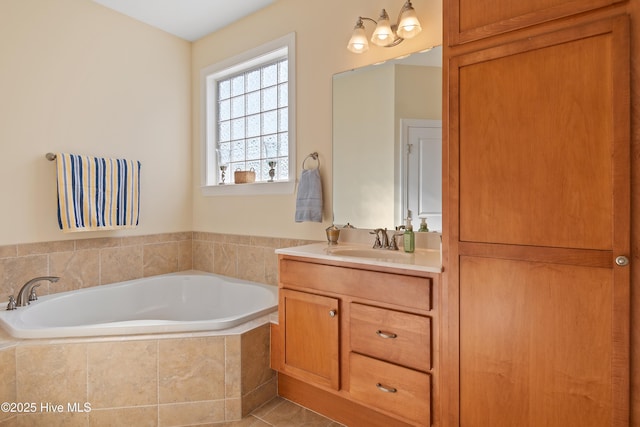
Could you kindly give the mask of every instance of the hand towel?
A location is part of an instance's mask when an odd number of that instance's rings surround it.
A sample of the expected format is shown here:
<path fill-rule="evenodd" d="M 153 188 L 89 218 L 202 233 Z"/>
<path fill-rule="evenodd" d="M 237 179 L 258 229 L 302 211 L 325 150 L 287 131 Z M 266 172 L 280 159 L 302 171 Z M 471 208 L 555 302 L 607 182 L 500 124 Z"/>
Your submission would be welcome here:
<path fill-rule="evenodd" d="M 295 221 L 298 222 L 308 221 L 313 222 L 322 222 L 322 211 L 323 207 L 322 200 L 322 188 L 319 168 L 303 170 L 301 176 L 297 194 L 296 205 Z"/>
<path fill-rule="evenodd" d="M 58 220 L 60 229 L 66 232 L 108 230 L 132 228 L 138 225 L 139 218 L 140 162 L 132 160 L 103 158 L 63 153 L 56 153 L 57 166 Z"/>

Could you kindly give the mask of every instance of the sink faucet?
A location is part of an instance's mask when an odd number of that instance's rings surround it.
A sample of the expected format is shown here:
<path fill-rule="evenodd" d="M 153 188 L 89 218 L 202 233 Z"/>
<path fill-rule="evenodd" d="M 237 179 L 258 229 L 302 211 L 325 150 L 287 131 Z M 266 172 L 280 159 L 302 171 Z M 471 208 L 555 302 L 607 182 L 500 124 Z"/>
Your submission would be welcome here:
<path fill-rule="evenodd" d="M 396 228 L 396 232 L 390 238 L 387 232 L 387 228 L 378 228 L 369 233 L 375 235 L 375 240 L 373 246 L 374 249 L 379 249 L 398 250 L 396 238 L 403 235 L 403 233 L 398 231 L 405 227 L 401 225 L 401 228 Z"/>
<path fill-rule="evenodd" d="M 41 285 L 35 283 L 43 280 L 47 280 L 51 282 L 56 282 L 61 278 L 53 276 L 45 276 L 41 277 L 37 277 L 28 281 L 23 285 L 18 294 L 16 302 L 16 307 L 26 306 L 32 301 L 37 300 L 37 296 L 34 289 Z"/>

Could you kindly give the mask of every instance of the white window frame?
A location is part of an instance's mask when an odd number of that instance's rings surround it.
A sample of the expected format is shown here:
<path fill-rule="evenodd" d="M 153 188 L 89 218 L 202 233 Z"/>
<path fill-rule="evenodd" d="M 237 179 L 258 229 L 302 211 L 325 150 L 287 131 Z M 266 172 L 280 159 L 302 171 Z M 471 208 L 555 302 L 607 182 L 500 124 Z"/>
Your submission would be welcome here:
<path fill-rule="evenodd" d="M 296 174 L 296 148 L 295 89 L 296 85 L 295 70 L 295 33 L 291 33 L 238 55 L 201 69 L 201 193 L 206 196 L 227 195 L 246 195 L 292 194 L 295 188 Z M 271 182 L 261 182 L 242 184 L 213 184 L 212 175 L 219 176 L 216 154 L 217 137 L 218 127 L 215 119 L 217 104 L 217 81 L 231 75 L 267 62 L 281 55 L 284 49 L 287 53 L 288 64 L 288 179 Z M 227 178 L 234 171 L 226 170 Z"/>

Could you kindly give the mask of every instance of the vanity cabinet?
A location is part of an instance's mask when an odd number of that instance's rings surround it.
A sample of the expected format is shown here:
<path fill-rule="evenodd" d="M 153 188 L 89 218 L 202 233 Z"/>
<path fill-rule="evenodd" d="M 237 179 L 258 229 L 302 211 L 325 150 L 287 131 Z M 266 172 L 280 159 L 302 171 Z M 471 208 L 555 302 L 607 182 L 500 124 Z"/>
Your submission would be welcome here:
<path fill-rule="evenodd" d="M 279 372 L 279 394 L 350 426 L 428 426 L 436 424 L 437 416 L 434 410 L 438 387 L 437 316 L 437 291 L 439 287 L 439 274 L 426 272 L 330 261 L 279 254 L 279 324 L 272 327 L 272 367 Z"/>
<path fill-rule="evenodd" d="M 337 390 L 339 389 L 339 299 L 287 289 L 281 289 L 279 293 L 279 307 L 283 314 L 283 323 L 285 327 L 283 336 L 286 340 L 283 347 L 282 371 L 310 382 Z"/>

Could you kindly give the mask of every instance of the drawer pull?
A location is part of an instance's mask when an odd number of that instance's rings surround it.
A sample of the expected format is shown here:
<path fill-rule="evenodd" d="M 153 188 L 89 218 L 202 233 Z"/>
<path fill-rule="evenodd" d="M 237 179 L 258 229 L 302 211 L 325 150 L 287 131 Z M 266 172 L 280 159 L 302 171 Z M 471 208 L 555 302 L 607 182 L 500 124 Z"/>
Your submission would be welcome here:
<path fill-rule="evenodd" d="M 387 339 L 393 339 L 397 337 L 397 334 L 389 332 L 381 331 L 383 330 L 377 330 L 376 333 L 379 337 Z"/>
<path fill-rule="evenodd" d="M 376 387 L 381 391 L 387 393 L 396 393 L 397 391 L 397 389 L 392 387 L 389 387 L 385 386 L 380 383 L 376 383 Z"/>
<path fill-rule="evenodd" d="M 335 317 L 337 313 L 337 311 L 335 310 L 330 310 L 329 312 L 329 316 L 331 317 Z"/>

